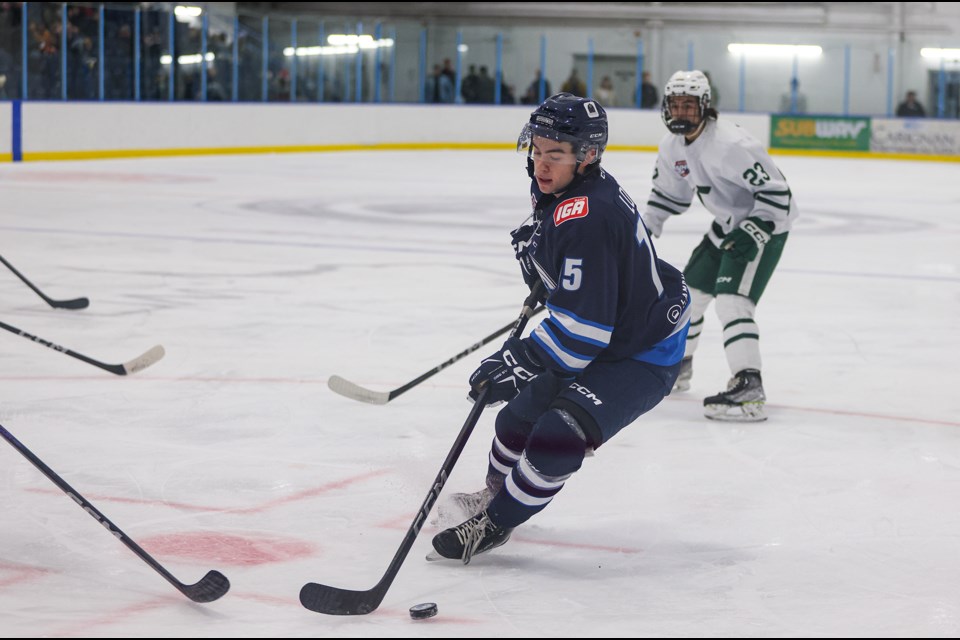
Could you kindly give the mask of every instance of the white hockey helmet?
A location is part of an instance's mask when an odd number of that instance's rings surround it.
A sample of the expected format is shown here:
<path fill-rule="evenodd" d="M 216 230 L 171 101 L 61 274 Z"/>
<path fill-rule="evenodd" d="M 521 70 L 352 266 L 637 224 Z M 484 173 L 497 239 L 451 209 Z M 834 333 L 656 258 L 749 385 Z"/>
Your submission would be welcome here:
<path fill-rule="evenodd" d="M 696 70 L 691 71 L 678 71 L 672 75 L 665 86 L 662 104 L 662 118 L 665 124 L 672 133 L 679 134 L 687 134 L 695 130 L 702 122 L 711 102 L 711 92 L 709 82 L 703 72 Z M 700 114 L 700 120 L 695 124 L 687 120 L 673 119 L 669 107 L 669 100 L 670 96 L 692 96 L 698 98 Z"/>

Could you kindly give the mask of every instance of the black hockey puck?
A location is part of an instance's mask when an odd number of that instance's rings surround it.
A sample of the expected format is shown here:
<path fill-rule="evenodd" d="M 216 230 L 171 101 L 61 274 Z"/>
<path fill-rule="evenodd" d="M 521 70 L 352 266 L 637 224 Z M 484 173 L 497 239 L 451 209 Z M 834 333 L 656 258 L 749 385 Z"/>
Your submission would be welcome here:
<path fill-rule="evenodd" d="M 412 606 L 409 610 L 410 617 L 415 620 L 430 618 L 437 615 L 438 611 L 437 603 L 422 603 Z"/>

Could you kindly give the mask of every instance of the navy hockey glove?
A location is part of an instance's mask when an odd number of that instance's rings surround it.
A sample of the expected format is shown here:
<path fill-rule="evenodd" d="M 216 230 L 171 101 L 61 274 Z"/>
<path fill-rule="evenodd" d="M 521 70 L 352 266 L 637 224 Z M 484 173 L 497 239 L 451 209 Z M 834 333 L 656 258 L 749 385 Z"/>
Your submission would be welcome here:
<path fill-rule="evenodd" d="M 522 276 L 531 292 L 541 280 L 532 259 L 531 253 L 540 237 L 540 222 L 532 224 L 524 225 L 511 232 L 511 242 L 515 252 L 515 256 L 520 264 Z"/>
<path fill-rule="evenodd" d="M 761 246 L 767 243 L 770 239 L 770 234 L 773 229 L 773 224 L 756 218 L 748 218 L 740 223 L 723 241 L 721 248 L 730 252 L 732 259 L 741 264 L 746 264 L 753 260 L 758 254 Z"/>
<path fill-rule="evenodd" d="M 477 370 L 472 374 L 469 380 L 471 388 L 469 395 L 472 400 L 476 401 L 482 388 L 486 385 L 492 387 L 486 398 L 486 405 L 491 406 L 510 400 L 518 394 L 520 390 L 542 373 L 544 369 L 519 337 L 511 337 L 504 344 L 500 351 L 484 359 Z"/>

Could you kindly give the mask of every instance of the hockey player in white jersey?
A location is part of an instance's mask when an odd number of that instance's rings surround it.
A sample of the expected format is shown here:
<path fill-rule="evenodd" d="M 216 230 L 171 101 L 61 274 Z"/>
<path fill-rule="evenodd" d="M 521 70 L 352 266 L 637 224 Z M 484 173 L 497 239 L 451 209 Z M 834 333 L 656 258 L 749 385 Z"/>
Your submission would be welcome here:
<path fill-rule="evenodd" d="M 691 256 L 684 271 L 692 298 L 692 318 L 681 371 L 675 390 L 689 390 L 692 373 L 692 358 L 702 330 L 704 313 L 711 302 L 716 298 L 716 312 L 723 326 L 724 348 L 732 376 L 727 389 L 704 400 L 705 417 L 718 420 L 749 421 L 765 420 L 758 327 L 754 319 L 757 304 L 779 260 L 789 231 L 798 214 L 788 183 L 761 144 L 738 125 L 719 119 L 716 110 L 712 108 L 709 82 L 701 71 L 678 71 L 666 84 L 662 104 L 662 119 L 670 131 L 661 142 L 652 181 L 653 187 L 642 218 L 652 235 L 659 238 L 666 220 L 687 210 L 696 195 L 715 220 Z"/>

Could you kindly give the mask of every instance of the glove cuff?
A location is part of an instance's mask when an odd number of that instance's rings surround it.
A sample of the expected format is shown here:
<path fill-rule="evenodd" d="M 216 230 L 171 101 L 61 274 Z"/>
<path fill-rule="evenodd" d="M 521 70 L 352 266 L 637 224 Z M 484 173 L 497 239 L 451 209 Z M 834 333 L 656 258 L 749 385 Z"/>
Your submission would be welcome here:
<path fill-rule="evenodd" d="M 742 221 L 737 227 L 746 233 L 759 245 L 766 244 L 770 239 L 773 228 L 773 224 L 755 217 L 751 217 Z"/>
<path fill-rule="evenodd" d="M 542 371 L 544 367 L 531 343 L 529 338 L 524 338 L 510 337 L 505 345 L 519 351 L 519 355 L 528 361 L 528 363 Z"/>

